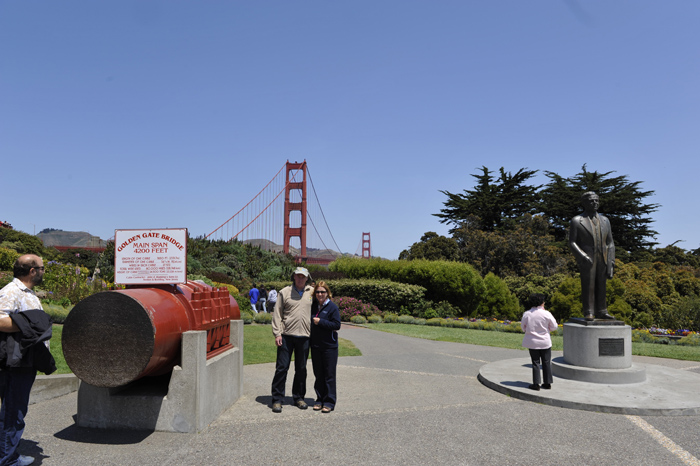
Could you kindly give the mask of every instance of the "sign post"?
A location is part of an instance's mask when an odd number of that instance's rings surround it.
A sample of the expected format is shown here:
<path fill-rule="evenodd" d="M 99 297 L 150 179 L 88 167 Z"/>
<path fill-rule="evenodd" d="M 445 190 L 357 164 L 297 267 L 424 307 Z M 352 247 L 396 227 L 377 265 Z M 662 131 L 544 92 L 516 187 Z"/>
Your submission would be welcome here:
<path fill-rule="evenodd" d="M 115 230 L 115 283 L 127 285 L 134 284 L 184 284 L 187 280 L 187 228 L 178 229 Z"/>

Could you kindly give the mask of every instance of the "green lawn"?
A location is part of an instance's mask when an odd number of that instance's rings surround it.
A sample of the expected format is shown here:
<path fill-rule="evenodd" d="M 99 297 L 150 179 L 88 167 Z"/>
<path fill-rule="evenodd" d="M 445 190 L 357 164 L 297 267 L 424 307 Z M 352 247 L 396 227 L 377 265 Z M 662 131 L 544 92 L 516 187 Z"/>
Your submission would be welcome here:
<path fill-rule="evenodd" d="M 63 354 L 61 345 L 61 341 L 62 331 L 63 325 L 52 325 L 52 337 L 50 343 L 50 349 L 51 353 L 55 360 L 57 368 L 57 374 L 63 374 L 72 372 L 66 363 Z"/>
<path fill-rule="evenodd" d="M 275 362 L 277 349 L 270 325 L 262 325 L 250 324 L 244 326 L 244 365 L 251 364 L 255 364 L 271 362 Z M 339 340 L 339 356 L 358 356 L 362 354 L 351 341 L 341 338 Z"/>
<path fill-rule="evenodd" d="M 244 326 L 244 364 L 255 364 L 271 362 L 275 362 L 276 358 L 276 348 L 270 325 L 264 325 L 250 324 Z M 62 325 L 53 325 L 53 336 L 51 340 L 51 352 L 56 362 L 58 374 L 70 373 L 72 372 L 65 362 L 61 346 Z M 362 353 L 348 340 L 340 338 L 339 356 L 358 356 Z"/>
<path fill-rule="evenodd" d="M 404 324 L 383 324 L 366 324 L 364 327 L 385 332 L 432 340 L 453 342 L 524 350 L 521 345 L 523 334 L 519 333 L 510 333 L 495 331 L 490 331 Z M 652 343 L 632 343 L 632 355 L 650 356 L 654 357 L 685 360 L 700 361 L 700 347 L 656 344 Z M 552 336 L 552 350 L 563 350 L 563 336 Z"/>

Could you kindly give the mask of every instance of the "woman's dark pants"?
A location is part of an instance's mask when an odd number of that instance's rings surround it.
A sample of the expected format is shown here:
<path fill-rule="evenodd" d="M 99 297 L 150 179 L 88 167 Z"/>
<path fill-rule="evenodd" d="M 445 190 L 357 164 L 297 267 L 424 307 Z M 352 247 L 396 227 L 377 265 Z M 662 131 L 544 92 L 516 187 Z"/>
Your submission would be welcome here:
<path fill-rule="evenodd" d="M 315 380 L 314 388 L 316 393 L 316 404 L 321 403 L 324 407 L 328 407 L 334 409 L 336 402 L 336 372 L 338 357 L 338 348 L 315 348 L 311 348 L 312 363 Z"/>
<path fill-rule="evenodd" d="M 551 347 L 546 349 L 529 349 L 530 356 L 532 361 L 533 384 L 538 385 L 542 384 L 540 377 L 540 363 L 542 367 L 544 384 L 550 384 L 553 382 L 551 370 Z"/>

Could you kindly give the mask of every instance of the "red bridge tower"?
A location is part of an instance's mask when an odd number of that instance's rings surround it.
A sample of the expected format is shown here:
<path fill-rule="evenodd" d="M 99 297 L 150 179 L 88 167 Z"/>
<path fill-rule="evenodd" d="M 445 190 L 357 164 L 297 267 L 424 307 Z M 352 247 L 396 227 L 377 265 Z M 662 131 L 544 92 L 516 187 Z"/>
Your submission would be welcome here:
<path fill-rule="evenodd" d="M 300 256 L 305 260 L 307 256 L 306 241 L 307 209 L 307 192 L 306 188 L 307 170 L 307 165 L 305 160 L 304 162 L 286 163 L 286 184 L 284 210 L 284 236 L 283 253 L 289 254 L 289 245 L 291 237 L 299 237 L 301 245 Z M 299 210 L 301 217 L 301 222 L 300 227 L 290 227 L 290 219 L 291 213 Z M 301 202 L 290 202 L 290 192 L 293 190 L 301 192 Z M 295 171 L 297 172 L 291 177 L 294 181 L 290 181 L 290 174 Z M 302 173 L 302 179 L 299 181 L 299 169 Z"/>

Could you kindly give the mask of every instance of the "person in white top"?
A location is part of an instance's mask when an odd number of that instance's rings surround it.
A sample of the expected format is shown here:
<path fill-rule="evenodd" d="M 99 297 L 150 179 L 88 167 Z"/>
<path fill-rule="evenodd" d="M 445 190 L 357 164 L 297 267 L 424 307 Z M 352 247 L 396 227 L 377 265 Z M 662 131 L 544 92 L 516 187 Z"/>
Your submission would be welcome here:
<path fill-rule="evenodd" d="M 21 466 L 26 466 L 34 462 L 34 458 L 30 456 L 20 455 L 17 450 L 25 425 L 24 420 L 27 414 L 30 392 L 36 376 L 36 370 L 32 368 L 0 368 L 0 396 L 2 403 L 0 410 L 0 464 L 15 464 Z M 13 270 L 14 280 L 0 290 L 0 332 L 12 333 L 20 330 L 8 314 L 38 309 L 43 309 L 40 301 L 33 290 L 35 285 L 41 284 L 45 270 L 42 258 L 33 254 L 27 254 L 19 257 L 14 264 Z"/>
<path fill-rule="evenodd" d="M 522 344 L 523 347 L 528 348 L 532 362 L 532 367 L 533 383 L 528 386 L 533 390 L 540 390 L 541 376 L 540 375 L 540 363 L 542 367 L 542 374 L 544 383 L 541 384 L 541 388 L 546 389 L 550 389 L 553 381 L 551 370 L 551 340 L 550 333 L 558 328 L 557 322 L 549 311 L 545 310 L 544 304 L 545 300 L 543 295 L 538 293 L 534 293 L 530 295 L 528 304 L 532 307 L 523 314 L 521 321 L 521 327 L 525 334 Z"/>

